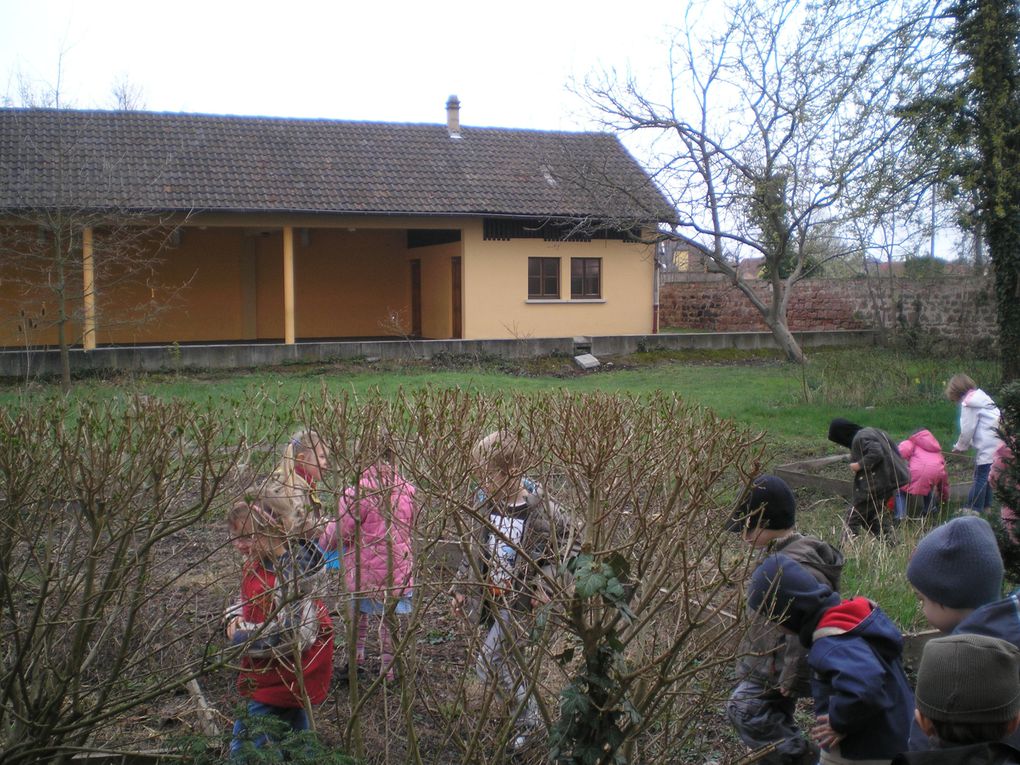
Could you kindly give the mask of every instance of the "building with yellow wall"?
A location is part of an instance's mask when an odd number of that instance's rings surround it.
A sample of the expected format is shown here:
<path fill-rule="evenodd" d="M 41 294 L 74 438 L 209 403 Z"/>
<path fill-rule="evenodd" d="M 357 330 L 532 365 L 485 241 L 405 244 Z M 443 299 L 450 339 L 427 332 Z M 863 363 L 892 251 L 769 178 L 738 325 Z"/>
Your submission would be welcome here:
<path fill-rule="evenodd" d="M 468 339 L 648 333 L 653 327 L 654 230 L 673 216 L 667 201 L 615 137 L 603 134 L 460 127 L 458 102 L 450 98 L 446 126 L 128 112 L 2 109 L 0 118 L 0 347 L 55 346 L 61 327 L 70 345 L 283 342 L 379 337 L 458 338 Z"/>

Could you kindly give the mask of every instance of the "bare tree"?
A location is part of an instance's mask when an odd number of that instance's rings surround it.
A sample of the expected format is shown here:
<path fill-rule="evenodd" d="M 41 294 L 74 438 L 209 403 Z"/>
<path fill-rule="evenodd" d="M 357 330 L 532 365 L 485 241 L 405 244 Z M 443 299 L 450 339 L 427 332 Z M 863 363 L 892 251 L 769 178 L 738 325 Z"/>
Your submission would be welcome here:
<path fill-rule="evenodd" d="M 0 251 L 3 261 L 5 315 L 13 317 L 26 349 L 33 345 L 41 332 L 55 327 L 61 358 L 63 388 L 70 389 L 70 346 L 96 340 L 88 335 L 101 325 L 105 330 L 124 324 L 135 326 L 152 320 L 170 307 L 185 284 L 167 284 L 160 281 L 158 268 L 187 215 L 166 215 L 139 207 L 121 183 L 123 168 L 99 158 L 93 145 L 82 138 L 92 113 L 64 111 L 59 81 L 50 91 L 38 90 L 22 79 L 17 98 L 27 107 L 3 114 L 2 128 L 6 144 L 22 163 L 39 169 L 39 183 L 46 186 L 34 197 L 10 200 L 0 212 Z M 115 89 L 125 98 L 139 94 L 122 80 Z M 157 182 L 164 168 L 153 167 L 150 182 Z M 118 296 L 104 304 L 99 296 Z"/>
<path fill-rule="evenodd" d="M 891 165 L 906 134 L 905 121 L 893 117 L 904 67 L 919 50 L 928 16 L 904 4 L 806 3 L 799 0 L 739 0 L 726 6 L 726 21 L 720 33 L 695 36 L 709 25 L 691 9 L 669 51 L 669 84 L 666 93 L 650 93 L 634 76 L 620 77 L 612 71 L 589 77 L 578 91 L 608 128 L 649 134 L 648 151 L 658 184 L 673 198 L 678 221 L 666 235 L 702 252 L 748 297 L 790 360 L 803 361 L 805 356 L 787 326 L 787 309 L 794 286 L 817 266 L 819 249 L 834 257 L 858 250 L 851 237 L 832 235 L 901 203 L 910 178 L 897 177 Z M 738 262 L 747 257 L 763 257 L 770 294 L 763 295 L 739 273 Z"/>
<path fill-rule="evenodd" d="M 121 73 L 112 84 L 111 93 L 114 109 L 129 111 L 145 109 L 143 88 L 138 84 L 132 81 L 126 73 Z"/>

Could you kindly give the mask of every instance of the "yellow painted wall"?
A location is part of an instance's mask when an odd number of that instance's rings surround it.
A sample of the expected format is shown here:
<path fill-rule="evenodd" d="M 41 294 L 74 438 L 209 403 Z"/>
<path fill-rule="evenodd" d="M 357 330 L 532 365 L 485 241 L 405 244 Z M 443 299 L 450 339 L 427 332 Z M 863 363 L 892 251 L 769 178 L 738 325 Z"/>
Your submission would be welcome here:
<path fill-rule="evenodd" d="M 360 228 L 355 231 L 315 229 L 310 232 L 307 247 L 300 243 L 300 234 L 296 236 L 295 255 L 296 331 L 299 338 L 346 336 L 400 335 L 410 331 L 410 271 L 405 230 L 375 230 Z"/>
<path fill-rule="evenodd" d="M 179 247 L 163 251 L 155 274 L 137 273 L 126 279 L 123 269 L 113 268 L 103 261 L 102 232 L 96 232 L 96 340 L 100 344 L 165 342 L 231 338 L 236 336 L 239 298 L 237 252 L 242 233 L 236 229 L 209 229 L 204 231 L 197 228 L 186 231 Z M 69 343 L 74 344 L 81 342 L 80 258 L 71 274 L 76 298 L 67 305 L 75 320 L 69 325 Z M 19 299 L 25 304 L 25 296 L 4 290 L 4 285 L 13 286 L 15 281 L 5 265 L 0 270 L 0 308 L 6 317 L 12 315 L 12 300 Z M 30 296 L 25 309 L 35 316 L 48 298 L 50 306 L 48 317 L 54 316 L 52 294 L 40 289 Z M 24 343 L 12 322 L 6 321 L 0 324 L 0 345 L 16 346 Z M 48 324 L 46 330 L 35 333 L 34 343 L 56 344 L 57 330 Z"/>
<path fill-rule="evenodd" d="M 464 228 L 464 335 L 465 339 L 649 333 L 652 326 L 652 283 L 654 246 L 608 240 L 585 242 L 547 242 L 537 239 L 515 239 L 508 241 L 483 241 L 481 221 L 472 221 Z M 528 257 L 560 257 L 560 302 L 528 302 Z M 602 259 L 602 303 L 570 301 L 570 257 L 598 257 Z"/>
<path fill-rule="evenodd" d="M 239 229 L 205 229 L 194 228 L 183 231 L 179 247 L 163 251 L 161 272 L 147 285 L 136 280 L 107 288 L 97 283 L 97 343 L 191 342 L 239 337 L 240 331 L 240 269 L 239 256 L 243 238 Z M 146 317 L 137 315 L 150 302 L 160 308 Z"/>
<path fill-rule="evenodd" d="M 164 253 L 162 268 L 150 283 L 114 286 L 99 281 L 97 343 L 160 343 L 283 338 L 282 224 L 295 225 L 296 333 L 299 339 L 398 335 L 410 331 L 410 259 L 422 261 L 422 334 L 430 338 L 449 338 L 453 332 L 451 258 L 463 258 L 463 336 L 468 339 L 640 333 L 651 331 L 652 248 L 623 242 L 549 243 L 539 240 L 483 241 L 481 219 L 332 219 L 236 218 L 222 217 L 188 221 L 179 246 Z M 16 289 L 9 264 L 0 261 L 0 346 L 22 347 L 26 341 L 18 328 L 16 304 L 38 312 L 51 295 L 42 291 L 26 296 Z M 560 257 L 562 303 L 527 302 L 527 260 L 529 256 Z M 603 303 L 569 302 L 570 257 L 602 257 Z M 462 242 L 406 249 L 406 228 L 462 229 Z M 42 325 L 31 334 L 31 344 L 56 344 L 56 330 Z M 166 309 L 156 315 L 145 315 L 144 306 L 150 302 Z M 80 323 L 71 327 L 70 343 L 80 343 Z M 306 222 L 310 230 L 306 240 L 301 230 Z M 71 308 L 80 311 L 80 300 Z"/>
<path fill-rule="evenodd" d="M 23 348 L 27 346 L 52 345 L 57 343 L 58 293 L 46 285 L 56 283 L 56 273 L 36 270 L 43 263 L 33 259 L 23 261 L 11 254 L 36 252 L 40 247 L 49 251 L 46 245 L 37 241 L 34 228 L 20 227 L 1 227 L 0 232 L 0 346 Z M 65 302 L 65 312 L 71 319 L 65 327 L 70 344 L 81 342 L 82 288 L 82 275 L 76 268 L 68 272 L 65 291 L 70 299 Z"/>
<path fill-rule="evenodd" d="M 444 339 L 452 337 L 452 258 L 462 254 L 461 242 L 448 244 L 416 248 L 409 251 L 408 258 L 420 258 L 422 262 L 422 333 L 425 338 Z"/>

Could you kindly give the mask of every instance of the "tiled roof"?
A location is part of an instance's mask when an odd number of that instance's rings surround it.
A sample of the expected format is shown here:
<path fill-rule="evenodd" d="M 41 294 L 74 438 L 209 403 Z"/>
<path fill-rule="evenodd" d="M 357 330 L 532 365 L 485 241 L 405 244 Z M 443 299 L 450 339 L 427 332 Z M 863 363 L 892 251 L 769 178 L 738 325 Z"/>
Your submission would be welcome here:
<path fill-rule="evenodd" d="M 672 213 L 666 200 L 614 135 L 463 127 L 459 138 L 451 138 L 445 125 L 408 124 L 115 111 L 0 109 L 0 211 L 30 210 L 62 205 L 101 210 L 292 212 L 347 214 L 430 214 L 594 217 L 651 221 L 668 219 Z"/>

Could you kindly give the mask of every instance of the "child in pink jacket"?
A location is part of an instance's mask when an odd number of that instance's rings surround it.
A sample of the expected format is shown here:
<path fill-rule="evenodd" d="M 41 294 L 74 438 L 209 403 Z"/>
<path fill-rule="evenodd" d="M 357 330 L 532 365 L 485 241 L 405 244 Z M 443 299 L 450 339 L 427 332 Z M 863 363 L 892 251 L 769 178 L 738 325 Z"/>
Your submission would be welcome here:
<path fill-rule="evenodd" d="M 938 508 L 938 504 L 947 500 L 949 496 L 949 485 L 946 467 L 940 444 L 929 430 L 921 429 L 899 444 L 898 449 L 901 456 L 908 462 L 910 474 L 910 483 L 900 488 L 896 498 L 895 516 L 899 521 L 906 517 L 908 495 L 923 497 L 922 511 L 925 516 Z"/>
<path fill-rule="evenodd" d="M 413 532 L 416 510 L 416 488 L 401 475 L 391 451 L 384 458 L 363 472 L 357 485 L 346 489 L 340 499 L 338 520 L 329 523 L 319 541 L 323 550 L 343 549 L 342 562 L 347 590 L 352 599 L 352 617 L 357 633 L 355 656 L 358 671 L 363 673 L 366 640 L 370 621 L 376 622 L 380 641 L 381 671 L 388 681 L 396 678 L 391 632 L 387 624 L 388 610 L 397 615 L 410 614 L 413 582 Z"/>
<path fill-rule="evenodd" d="M 996 451 L 990 473 L 989 481 L 993 491 L 997 489 L 1010 479 L 1007 465 L 1013 461 L 1014 455 L 1007 443 L 1003 442 Z M 1020 544 L 1020 529 L 1018 525 L 1020 520 L 1015 509 L 1002 503 L 1000 510 L 1000 516 L 1002 524 L 1013 544 Z"/>

